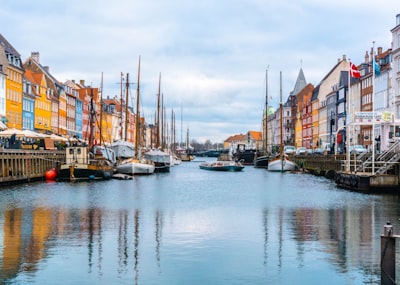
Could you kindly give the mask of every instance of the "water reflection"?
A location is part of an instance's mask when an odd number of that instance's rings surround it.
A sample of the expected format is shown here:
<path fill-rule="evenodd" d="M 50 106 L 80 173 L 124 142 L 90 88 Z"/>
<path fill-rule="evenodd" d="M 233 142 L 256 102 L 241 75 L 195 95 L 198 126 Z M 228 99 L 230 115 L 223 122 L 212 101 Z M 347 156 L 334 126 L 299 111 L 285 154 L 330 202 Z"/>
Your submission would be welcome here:
<path fill-rule="evenodd" d="M 227 195 L 226 202 L 219 200 L 219 206 L 212 202 L 207 205 L 194 206 L 193 199 L 197 199 L 196 195 L 213 197 L 216 191 L 204 193 L 193 191 L 184 193 L 185 198 L 175 196 L 177 190 L 169 185 L 165 187 L 169 192 L 161 202 L 158 195 L 159 187 L 144 189 L 143 180 L 136 180 L 128 187 L 113 188 L 114 193 L 106 190 L 111 186 L 84 187 L 78 190 L 67 185 L 43 194 L 22 192 L 12 198 L 15 203 L 8 203 L 11 193 L 1 193 L 2 197 L 0 217 L 0 277 L 11 282 L 22 283 L 33 278 L 34 283 L 51 283 L 57 271 L 61 285 L 73 271 L 85 284 L 132 282 L 136 284 L 191 283 L 195 280 L 202 283 L 233 284 L 258 284 L 262 283 L 305 284 L 323 282 L 327 284 L 350 284 L 379 283 L 380 236 L 384 222 L 392 220 L 396 229 L 400 230 L 400 225 L 396 219 L 399 215 L 398 198 L 391 196 L 361 196 L 357 194 L 339 191 L 333 194 L 338 200 L 307 203 L 305 198 L 300 198 L 301 203 L 297 206 L 290 200 L 287 207 L 283 202 L 271 204 L 271 200 L 278 199 L 273 192 L 266 193 L 261 187 L 248 192 L 246 199 L 242 191 L 229 190 L 233 195 L 243 197 L 235 205 Z M 26 195 L 34 195 L 36 199 L 27 204 Z M 52 195 L 66 198 L 63 203 L 56 201 Z M 254 206 L 254 201 L 264 201 L 261 208 Z M 61 259 L 67 261 L 63 268 L 58 268 Z M 142 189 L 133 189 L 132 185 L 143 185 Z M 183 203 L 178 207 L 170 207 L 178 202 Z M 228 191 L 216 194 L 228 195 Z M 156 184 L 160 184 L 160 176 Z"/>

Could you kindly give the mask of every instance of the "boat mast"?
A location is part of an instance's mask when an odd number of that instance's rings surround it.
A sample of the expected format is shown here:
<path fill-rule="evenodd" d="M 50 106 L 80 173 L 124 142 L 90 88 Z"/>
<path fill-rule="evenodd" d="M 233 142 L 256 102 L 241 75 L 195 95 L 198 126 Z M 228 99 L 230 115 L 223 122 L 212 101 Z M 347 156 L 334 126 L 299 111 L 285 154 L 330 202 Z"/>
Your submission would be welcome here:
<path fill-rule="evenodd" d="M 264 147 L 264 155 L 267 155 L 268 149 L 268 125 L 267 127 L 268 119 L 268 67 L 266 70 L 266 98 L 265 103 L 266 101 L 265 110 L 265 139 L 263 149 Z"/>
<path fill-rule="evenodd" d="M 94 144 L 94 139 L 95 123 L 94 119 L 95 115 L 95 111 L 93 99 L 93 89 L 91 86 L 90 90 L 91 90 L 90 96 L 89 111 L 89 143 L 88 141 L 89 150 L 92 151 Z"/>
<path fill-rule="evenodd" d="M 282 125 L 283 119 L 283 112 L 282 95 L 282 73 L 280 70 L 280 154 L 282 159 L 283 157 L 283 123 Z"/>
<path fill-rule="evenodd" d="M 139 125 L 140 115 L 139 109 L 140 87 L 140 55 L 139 57 L 138 73 L 137 88 L 136 108 L 135 128 L 135 158 L 138 159 L 139 159 L 139 148 L 140 132 L 140 128 L 139 130 L 140 124 Z"/>
<path fill-rule="evenodd" d="M 124 131 L 124 135 L 125 141 L 128 141 L 128 105 L 129 87 L 129 73 L 127 73 L 126 84 L 126 88 L 125 105 L 125 120 Z"/>
<path fill-rule="evenodd" d="M 120 78 L 120 109 L 121 107 L 120 114 L 120 132 L 119 130 L 120 136 L 121 141 L 123 138 L 123 126 L 122 122 L 123 118 L 123 108 L 122 110 L 123 102 L 123 74 L 121 71 Z"/>
<path fill-rule="evenodd" d="M 161 94 L 160 94 L 161 76 L 161 72 L 159 75 L 158 98 L 157 99 L 157 106 L 156 123 L 156 143 L 155 147 L 158 148 L 160 147 L 160 98 Z"/>
<path fill-rule="evenodd" d="M 102 97 L 103 91 L 103 73 L 102 71 L 101 78 L 101 84 L 100 91 L 101 89 L 100 98 L 100 138 L 99 142 L 100 140 L 100 145 L 102 145 L 102 127 L 103 123 L 102 118 L 102 107 L 103 101 Z"/>

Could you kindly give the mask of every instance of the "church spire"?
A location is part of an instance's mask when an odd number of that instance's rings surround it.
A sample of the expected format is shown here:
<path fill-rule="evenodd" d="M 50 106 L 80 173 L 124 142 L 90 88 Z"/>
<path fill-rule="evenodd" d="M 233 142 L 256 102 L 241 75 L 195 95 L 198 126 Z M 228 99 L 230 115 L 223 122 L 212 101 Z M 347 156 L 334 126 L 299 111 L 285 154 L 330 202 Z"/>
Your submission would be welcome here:
<path fill-rule="evenodd" d="M 302 67 L 301 67 L 296 81 L 295 86 L 293 90 L 290 94 L 292 96 L 294 96 L 298 94 L 307 84 L 303 71 Z M 302 66 L 302 61 L 301 64 Z"/>

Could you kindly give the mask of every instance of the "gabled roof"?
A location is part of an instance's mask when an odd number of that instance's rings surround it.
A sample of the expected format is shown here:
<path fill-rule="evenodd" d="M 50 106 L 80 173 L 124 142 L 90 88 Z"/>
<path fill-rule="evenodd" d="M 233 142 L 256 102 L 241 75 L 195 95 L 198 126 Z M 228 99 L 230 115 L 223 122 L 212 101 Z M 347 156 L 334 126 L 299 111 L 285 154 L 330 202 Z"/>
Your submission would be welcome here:
<path fill-rule="evenodd" d="M 8 52 L 19 58 L 21 57 L 21 56 L 13 46 L 4 38 L 2 34 L 0 34 L 0 43 L 3 47 L 4 46 L 6 52 Z"/>
<path fill-rule="evenodd" d="M 313 101 L 318 99 L 319 92 L 320 86 L 320 84 L 319 84 L 314 88 L 311 100 L 312 103 Z"/>
<path fill-rule="evenodd" d="M 249 133 L 254 140 L 261 141 L 262 139 L 262 132 L 256 131 L 249 131 Z"/>
<path fill-rule="evenodd" d="M 246 140 L 246 135 L 241 134 L 238 134 L 231 136 L 227 139 L 226 138 L 225 142 L 243 141 L 245 138 Z"/>
<path fill-rule="evenodd" d="M 15 61 L 10 62 L 10 61 L 11 60 L 7 59 L 9 65 L 13 66 L 14 67 L 23 71 L 22 61 L 21 60 L 21 56 L 13 46 L 4 38 L 2 34 L 0 34 L 0 45 L 3 46 L 5 53 L 8 54 L 8 53 L 18 59 L 18 63 L 16 66 L 15 62 L 16 63 Z"/>

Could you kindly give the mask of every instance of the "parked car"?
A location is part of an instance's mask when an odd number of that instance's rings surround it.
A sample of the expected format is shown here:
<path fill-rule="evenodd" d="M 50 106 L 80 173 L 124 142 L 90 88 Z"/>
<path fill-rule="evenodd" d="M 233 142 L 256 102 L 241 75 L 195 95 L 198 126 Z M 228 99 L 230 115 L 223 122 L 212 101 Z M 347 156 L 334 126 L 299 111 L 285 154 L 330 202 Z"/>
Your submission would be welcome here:
<path fill-rule="evenodd" d="M 349 148 L 350 154 L 357 154 L 357 155 L 362 153 L 366 153 L 367 151 L 367 150 L 364 146 L 360 145 L 356 145 L 354 146 L 350 146 L 350 150 Z"/>
<path fill-rule="evenodd" d="M 299 147 L 298 149 L 297 147 L 296 154 L 297 155 L 306 155 L 307 153 L 307 148 L 303 147 Z"/>
<path fill-rule="evenodd" d="M 284 146 L 284 153 L 287 154 L 295 154 L 296 150 L 294 146 L 286 145 L 288 146 Z"/>
<path fill-rule="evenodd" d="M 324 149 L 322 148 L 318 148 L 314 149 L 313 153 L 316 155 L 323 155 L 324 153 Z"/>

